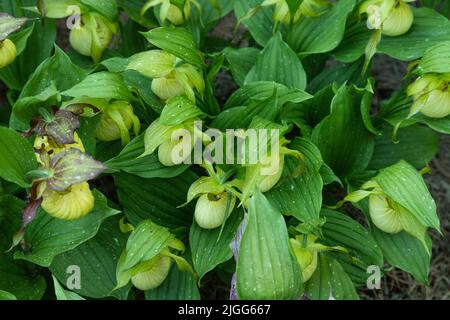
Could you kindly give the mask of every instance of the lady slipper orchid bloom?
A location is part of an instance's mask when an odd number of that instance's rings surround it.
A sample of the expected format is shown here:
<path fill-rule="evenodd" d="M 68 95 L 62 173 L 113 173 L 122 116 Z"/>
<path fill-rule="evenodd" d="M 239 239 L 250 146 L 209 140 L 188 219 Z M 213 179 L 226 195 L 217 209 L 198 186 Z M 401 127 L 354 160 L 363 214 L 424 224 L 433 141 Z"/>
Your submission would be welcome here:
<path fill-rule="evenodd" d="M 150 0 L 141 8 L 141 15 L 143 16 L 150 9 L 159 5 L 159 18 L 162 24 L 167 20 L 174 25 L 178 26 L 183 24 L 189 19 L 191 12 L 191 2 L 201 11 L 201 7 L 199 3 L 195 0 L 185 0 L 183 8 L 181 9 L 176 5 L 169 0 Z"/>
<path fill-rule="evenodd" d="M 372 222 L 377 228 L 386 233 L 395 234 L 404 231 L 421 241 L 426 249 L 429 250 L 427 245 L 426 236 L 427 226 L 423 225 L 414 215 L 401 205 L 387 195 L 376 181 L 372 180 L 365 183 L 360 190 L 351 193 L 347 196 L 333 208 L 338 208 L 348 201 L 356 203 L 366 198 L 369 198 L 369 214 Z"/>
<path fill-rule="evenodd" d="M 43 172 L 48 174 L 43 178 L 36 180 L 36 199 L 42 198 L 42 208 L 49 214 L 57 219 L 72 220 L 82 218 L 93 210 L 95 200 L 87 181 L 94 178 L 102 172 L 105 168 L 101 163 L 84 154 L 85 149 L 81 140 L 75 131 L 73 134 L 73 143 L 64 145 L 57 143 L 54 139 L 49 136 L 37 136 L 35 140 L 34 145 L 36 152 L 36 156 Z"/>
<path fill-rule="evenodd" d="M 10 40 L 8 39 L 4 39 L 6 40 L 0 41 L 0 69 L 4 68 L 10 64 L 15 60 L 17 53 L 15 44 Z"/>
<path fill-rule="evenodd" d="M 201 195 L 197 202 L 194 215 L 196 223 L 203 229 L 214 229 L 220 227 L 225 222 L 227 218 L 234 208 L 236 203 L 236 197 L 226 192 L 223 192 L 219 194 L 212 194 L 210 193 Z"/>
<path fill-rule="evenodd" d="M 131 280 L 134 286 L 138 289 L 144 291 L 148 291 L 160 286 L 164 281 L 167 277 L 170 270 L 171 264 L 171 259 L 166 256 L 159 255 L 152 259 L 145 271 L 140 272 L 132 277 Z"/>
<path fill-rule="evenodd" d="M 104 141 L 109 141 L 122 140 L 122 145 L 126 145 L 130 140 L 130 129 L 133 128 L 133 131 L 136 136 L 139 134 L 140 126 L 139 118 L 134 114 L 132 105 L 125 101 L 113 101 L 106 108 L 102 110 L 101 120 L 96 130 L 96 135 L 99 140 Z"/>
<path fill-rule="evenodd" d="M 72 48 L 80 54 L 86 56 L 91 56 L 95 63 L 99 62 L 103 53 L 108 47 L 112 41 L 113 35 L 117 33 L 117 25 L 109 21 L 101 15 L 93 12 L 89 12 L 81 15 L 81 25 L 73 28 L 70 33 L 69 38 Z"/>
<path fill-rule="evenodd" d="M 291 246 L 302 271 L 302 276 L 303 282 L 307 282 L 310 279 L 317 268 L 318 264 L 318 251 L 325 249 L 324 245 L 316 244 L 317 237 L 313 235 L 303 236 L 299 236 L 290 239 Z M 302 239 L 305 238 L 305 241 Z"/>
<path fill-rule="evenodd" d="M 39 136 L 39 135 L 35 138 L 34 145 L 34 149 L 39 153 L 44 152 L 48 154 L 56 155 L 73 148 L 80 150 L 81 152 L 85 152 L 84 146 L 80 138 L 76 132 L 74 134 L 74 144 L 65 144 L 65 145 L 57 143 L 56 141 L 48 136 Z M 38 162 L 40 159 L 38 156 Z"/>
<path fill-rule="evenodd" d="M 292 16 L 287 0 L 264 0 L 260 5 L 250 10 L 241 20 L 242 21 L 250 18 L 255 15 L 260 8 L 266 7 L 275 6 L 273 18 L 276 26 L 280 23 L 287 25 L 291 23 L 291 22 L 296 23 L 300 20 L 301 16 L 311 17 L 315 17 L 324 14 L 332 3 L 328 0 L 303 0 L 295 12 L 294 16 Z"/>
<path fill-rule="evenodd" d="M 185 63 L 180 59 L 171 54 L 161 50 L 152 50 L 137 54 L 130 58 L 130 62 L 127 67 L 127 69 L 135 70 L 143 74 L 148 77 L 153 79 L 151 89 L 159 98 L 165 101 L 176 96 L 185 95 L 193 102 L 195 102 L 195 90 L 202 95 L 205 89 L 205 83 L 201 74 L 195 67 L 189 64 Z"/>
<path fill-rule="evenodd" d="M 57 192 L 47 188 L 43 193 L 43 201 L 41 205 L 44 210 L 52 216 L 58 219 L 69 220 L 73 220 L 81 218 L 91 212 L 94 206 L 94 197 L 87 182 L 85 182 L 80 184 L 71 186 L 66 192 Z"/>
<path fill-rule="evenodd" d="M 428 117 L 433 118 L 443 118 L 450 115 L 450 74 L 425 74 L 417 79 L 417 80 L 408 87 L 407 94 L 413 97 L 414 102 L 411 108 L 411 116 L 419 112 Z"/>
<path fill-rule="evenodd" d="M 369 29 L 376 29 L 381 30 L 383 35 L 390 36 L 399 36 L 404 34 L 409 31 L 413 23 L 414 17 L 411 7 L 406 3 L 416 1 L 414 0 L 368 0 L 362 4 L 359 11 L 367 14 L 367 25 Z"/>

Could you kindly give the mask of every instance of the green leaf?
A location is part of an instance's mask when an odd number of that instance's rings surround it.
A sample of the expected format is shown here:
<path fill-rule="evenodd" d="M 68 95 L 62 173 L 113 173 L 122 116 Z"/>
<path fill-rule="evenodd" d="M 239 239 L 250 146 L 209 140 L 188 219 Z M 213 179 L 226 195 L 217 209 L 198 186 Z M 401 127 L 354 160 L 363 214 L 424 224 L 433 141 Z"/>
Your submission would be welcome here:
<path fill-rule="evenodd" d="M 247 75 L 254 65 L 260 51 L 256 48 L 248 47 L 236 49 L 228 47 L 224 50 L 224 55 L 229 65 L 234 80 L 241 88 L 244 84 L 245 79 Z"/>
<path fill-rule="evenodd" d="M 273 81 L 284 85 L 290 88 L 295 88 L 301 90 L 305 90 L 307 81 L 305 71 L 300 60 L 294 51 L 284 42 L 280 33 L 278 32 L 267 44 L 266 46 L 257 58 L 256 62 L 245 78 L 245 84 L 258 81 Z M 278 61 L 278 63 L 273 63 L 273 61 Z"/>
<path fill-rule="evenodd" d="M 157 47 L 174 55 L 188 63 L 202 69 L 204 66 L 203 56 L 198 50 L 195 42 L 191 34 L 186 30 L 182 28 L 168 27 L 159 27 L 142 34 L 146 37 L 149 42 Z"/>
<path fill-rule="evenodd" d="M 450 41 L 440 43 L 432 47 L 425 52 L 419 64 L 419 68 L 422 72 L 427 73 L 450 73 Z"/>
<path fill-rule="evenodd" d="M 126 248 L 120 258 L 117 266 L 116 275 L 118 284 L 116 288 L 120 288 L 127 285 L 133 275 L 131 269 L 139 265 L 140 263 L 148 261 L 157 256 L 160 252 L 168 247 L 176 238 L 166 229 L 154 223 L 150 220 L 145 220 L 138 224 L 136 228 L 132 233 L 127 241 Z"/>
<path fill-rule="evenodd" d="M 446 41 L 450 41 L 450 21 L 432 9 L 426 8 L 413 9 L 414 13 L 414 22 L 412 28 L 406 34 L 396 37 L 391 37 L 383 36 L 381 41 L 377 49 L 377 53 L 386 54 L 396 59 L 407 61 L 411 61 L 420 58 L 430 47 Z M 346 32 L 346 35 L 343 41 L 333 54 L 339 61 L 346 62 L 352 62 L 364 55 L 364 50 L 373 31 L 368 30 L 365 22 L 361 22 L 351 26 Z"/>
<path fill-rule="evenodd" d="M 387 262 L 400 269 L 413 275 L 416 280 L 423 284 L 428 285 L 428 278 L 430 267 L 430 256 L 420 240 L 404 232 L 396 234 L 387 234 L 372 226 L 372 235 L 381 247 L 384 256 Z"/>
<path fill-rule="evenodd" d="M 298 103 L 312 98 L 312 96 L 303 90 L 293 89 L 289 89 L 284 85 L 269 81 L 261 81 L 259 82 L 253 82 L 245 85 L 232 94 L 225 104 L 224 109 L 228 109 L 234 107 L 238 107 L 247 106 L 253 100 L 260 100 L 260 101 L 268 99 L 274 95 L 274 91 L 276 90 L 279 104 L 282 105 L 286 104 L 287 102 Z"/>
<path fill-rule="evenodd" d="M 45 103 L 46 99 L 55 98 L 56 90 L 61 91 L 68 89 L 81 81 L 86 76 L 86 72 L 72 63 L 67 55 L 60 49 L 56 46 L 56 51 L 54 55 L 43 62 L 36 70 L 24 87 L 18 99 L 13 107 L 13 114 L 22 127 L 28 128 L 30 121 L 34 118 L 39 116 L 38 108 L 43 107 L 48 108 L 48 104 Z M 42 94 L 47 91 L 47 95 Z M 54 99 L 53 103 L 57 101 Z"/>
<path fill-rule="evenodd" d="M 55 256 L 73 249 L 94 237 L 97 233 L 102 223 L 105 219 L 118 213 L 116 210 L 112 209 L 107 206 L 107 200 L 99 191 L 94 191 L 95 201 L 95 205 L 93 211 L 85 217 L 77 220 L 72 221 L 60 220 L 53 218 L 42 210 L 38 214 L 36 218 L 27 226 L 24 239 L 26 246 L 26 250 L 15 252 L 14 259 L 20 259 L 29 261 L 41 266 L 46 267 L 50 266 Z"/>
<path fill-rule="evenodd" d="M 318 224 L 320 212 L 322 205 L 322 193 L 323 183 L 321 175 L 319 171 L 323 164 L 320 152 L 312 142 L 306 139 L 300 138 L 296 138 L 288 148 L 298 150 L 305 156 L 304 164 L 299 163 L 299 160 L 286 155 L 285 164 L 285 173 L 281 180 L 279 185 L 267 192 L 266 196 L 273 205 L 285 215 L 290 215 L 305 223 Z M 299 168 L 304 169 L 299 172 Z M 298 175 L 293 174 L 298 171 Z"/>
<path fill-rule="evenodd" d="M 351 280 L 344 270 L 340 263 L 321 254 L 319 256 L 319 260 L 317 268 L 312 277 L 306 284 L 306 295 L 313 300 L 359 300 L 359 297 Z"/>
<path fill-rule="evenodd" d="M 200 300 L 200 294 L 197 286 L 197 282 L 190 272 L 180 270 L 177 265 L 172 265 L 169 273 L 167 277 L 163 283 L 155 289 L 145 292 L 145 300 Z"/>
<path fill-rule="evenodd" d="M 317 17 L 301 17 L 299 22 L 293 26 L 288 35 L 288 43 L 295 52 L 305 54 L 314 54 L 332 51 L 332 50 L 336 48 L 343 39 L 347 18 L 355 6 L 356 2 L 355 0 L 348 0 L 344 1 L 338 1 L 324 14 Z"/>
<path fill-rule="evenodd" d="M 158 25 L 158 23 L 154 16 L 148 11 L 145 16 L 141 16 L 140 12 L 142 7 L 148 0 L 117 0 L 117 3 L 120 8 L 122 8 L 130 19 L 143 26 L 149 27 Z"/>
<path fill-rule="evenodd" d="M 85 299 L 75 293 L 64 289 L 55 277 L 53 276 L 54 287 L 55 293 L 57 300 L 85 300 Z"/>
<path fill-rule="evenodd" d="M 242 220 L 242 215 L 235 211 L 228 219 L 223 228 L 219 228 L 211 230 L 201 228 L 194 222 L 191 227 L 190 232 L 190 245 L 192 252 L 192 257 L 194 268 L 200 279 L 201 280 L 205 274 L 212 270 L 220 264 L 229 260 L 232 256 L 230 245 L 234 238 L 237 231 L 238 227 Z"/>
<path fill-rule="evenodd" d="M 324 238 L 325 244 L 331 246 L 341 246 L 347 249 L 352 256 L 357 258 L 360 262 L 358 263 L 352 263 L 348 256 L 341 253 L 336 253 L 335 257 L 352 279 L 355 284 L 362 285 L 366 285 L 368 276 L 367 267 L 375 264 L 381 268 L 383 267 L 383 255 L 381 249 L 368 231 L 360 224 L 345 214 L 335 211 L 325 209 L 320 213 L 326 218 L 326 222 L 323 226 L 322 231 Z"/>
<path fill-rule="evenodd" d="M 76 98 L 84 96 L 92 98 L 113 99 L 119 100 L 134 101 L 134 96 L 130 92 L 124 83 L 123 77 L 119 74 L 107 72 L 98 72 L 88 76 L 82 81 L 74 86 L 70 89 L 61 93 L 63 95 Z"/>
<path fill-rule="evenodd" d="M 254 300 L 299 299 L 303 291 L 300 268 L 290 249 L 288 241 L 288 234 L 285 221 L 281 213 L 277 211 L 261 193 L 256 193 L 250 200 L 250 205 L 247 226 L 242 238 L 239 250 L 236 273 L 238 298 L 246 300 L 250 299 Z"/>
<path fill-rule="evenodd" d="M 30 184 L 25 180 L 25 176 L 28 172 L 37 168 L 37 160 L 33 148 L 29 142 L 17 132 L 11 129 L 3 127 L 0 127 L 0 177 L 6 180 L 17 184 L 22 187 L 26 187 Z"/>
<path fill-rule="evenodd" d="M 6 39 L 9 35 L 17 31 L 27 22 L 28 18 L 24 17 L 18 18 L 16 18 L 12 16 L 7 13 L 0 13 L 0 41 L 2 41 Z"/>
<path fill-rule="evenodd" d="M 273 35 L 273 16 L 274 10 L 273 6 L 261 7 L 256 14 L 252 17 L 248 19 L 243 20 L 242 23 L 246 26 L 250 33 L 253 39 L 260 45 L 264 47 Z M 251 10 L 257 7 L 262 3 L 261 0 L 248 0 L 246 1 L 235 1 L 234 11 L 237 18 L 240 19 L 244 18 L 249 12 Z"/>
<path fill-rule="evenodd" d="M 104 163 L 108 168 L 114 171 L 120 171 L 132 174 L 144 178 L 172 178 L 178 176 L 188 169 L 189 165 L 183 165 L 171 167 L 166 167 L 159 162 L 157 152 L 143 157 L 139 157 L 145 152 L 144 139 L 145 134 L 141 134 L 141 135 L 132 140 L 120 153 L 119 155 L 109 160 Z"/>
<path fill-rule="evenodd" d="M 118 174 L 114 175 L 116 187 L 118 191 L 119 200 L 120 199 L 127 217 L 132 224 L 138 224 L 141 220 L 150 219 L 160 225 L 173 229 L 182 227 L 187 228 L 191 225 L 193 216 L 194 209 L 192 205 L 180 208 L 176 207 L 186 202 L 186 198 L 187 192 L 190 186 L 198 177 L 190 171 L 186 172 L 172 179 L 143 179 L 132 175 L 124 174 Z"/>
<path fill-rule="evenodd" d="M 108 219 L 103 223 L 95 237 L 74 249 L 61 254 L 55 257 L 50 267 L 52 274 L 62 283 L 66 283 L 71 275 L 67 273 L 68 267 L 76 265 L 80 268 L 81 277 L 80 281 L 81 289 L 73 289 L 74 292 L 85 297 L 96 298 L 104 298 L 112 296 L 121 299 L 126 299 L 129 287 L 112 292 L 116 285 L 116 268 L 120 255 L 125 247 L 128 235 L 121 232 L 119 226 L 120 217 L 113 217 Z"/>
<path fill-rule="evenodd" d="M 179 125 L 189 120 L 204 117 L 205 115 L 202 111 L 193 104 L 187 97 L 183 96 L 180 96 L 169 99 L 166 104 L 166 105 L 162 111 L 159 121 L 162 125 L 169 126 L 174 126 Z"/>
<path fill-rule="evenodd" d="M 430 129 L 424 126 L 417 125 L 399 129 L 397 138 L 399 142 L 398 144 L 394 144 L 392 140 L 392 128 L 389 127 L 388 131 L 382 136 L 375 138 L 374 154 L 368 167 L 368 169 L 378 170 L 394 164 L 401 160 L 405 160 L 406 161 L 416 168 L 420 169 L 426 166 L 428 162 L 432 160 L 437 153 L 439 140 L 437 135 Z"/>
<path fill-rule="evenodd" d="M 14 294 L 1 290 L 0 291 L 0 301 L 15 300 L 17 300 L 17 298 Z"/>
<path fill-rule="evenodd" d="M 300 123 L 305 120 L 309 126 L 314 127 L 321 122 L 324 118 L 330 114 L 330 106 L 332 101 L 335 94 L 331 86 L 326 86 L 316 93 L 312 98 L 299 103 L 295 103 L 286 105 L 283 111 L 282 119 L 290 121 L 296 123 Z"/>
<path fill-rule="evenodd" d="M 373 150 L 373 135 L 366 128 L 363 122 L 360 109 L 361 95 L 357 90 L 344 85 L 339 89 L 334 98 L 331 105 L 331 114 L 324 118 L 318 126 L 314 130 L 312 134 L 312 141 L 318 146 L 324 160 L 333 170 L 339 176 L 345 176 L 355 172 L 364 170 L 367 166 L 372 156 Z"/>
<path fill-rule="evenodd" d="M 436 204 L 431 195 L 421 175 L 416 169 L 406 162 L 402 160 L 395 164 L 382 170 L 374 179 L 380 186 L 384 193 L 390 198 L 405 208 L 419 220 L 423 224 L 440 231 L 440 223 L 436 211 Z"/>
<path fill-rule="evenodd" d="M 96 11 L 104 16 L 109 20 L 112 22 L 113 21 L 117 20 L 118 16 L 118 9 L 116 1 L 104 0 L 79 0 L 82 4 L 95 11 Z"/>
<path fill-rule="evenodd" d="M 20 228 L 22 224 L 22 211 L 25 205 L 24 201 L 9 195 L 0 197 L 0 290 L 6 291 L 12 294 L 21 300 L 29 300 L 40 299 L 44 295 L 46 288 L 46 283 L 45 279 L 39 272 L 35 266 L 27 262 L 14 260 L 12 252 L 5 253 L 11 246 L 13 237 Z"/>

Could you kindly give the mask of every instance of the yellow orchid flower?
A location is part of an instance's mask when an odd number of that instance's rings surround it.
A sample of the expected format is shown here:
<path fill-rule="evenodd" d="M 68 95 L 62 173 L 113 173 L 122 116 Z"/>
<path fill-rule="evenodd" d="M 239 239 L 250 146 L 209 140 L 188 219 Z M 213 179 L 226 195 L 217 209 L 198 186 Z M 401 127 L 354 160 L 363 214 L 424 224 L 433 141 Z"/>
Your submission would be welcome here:
<path fill-rule="evenodd" d="M 130 140 L 130 136 L 129 132 L 132 127 L 136 136 L 139 134 L 140 126 L 139 118 L 134 114 L 132 105 L 125 101 L 114 101 L 108 105 L 104 110 L 103 108 L 100 122 L 96 130 L 96 135 L 99 140 L 104 141 L 113 141 L 121 139 L 123 145 L 126 145 Z"/>
<path fill-rule="evenodd" d="M 291 237 L 290 241 L 294 254 L 300 266 L 302 273 L 303 282 L 306 282 L 310 279 L 317 268 L 318 264 L 318 252 L 322 249 L 322 245 L 316 244 L 317 237 L 313 235 L 303 236 L 297 236 L 295 239 Z M 305 241 L 303 241 L 303 237 L 305 237 Z"/>
<path fill-rule="evenodd" d="M 85 152 L 84 146 L 80 138 L 76 132 L 74 132 L 74 143 L 65 145 L 59 144 L 48 136 L 36 136 L 34 143 L 34 149 L 38 151 L 37 155 L 39 162 L 40 158 L 38 155 L 40 153 L 43 151 L 54 156 L 67 150 L 74 148 L 80 150 L 81 152 Z"/>
<path fill-rule="evenodd" d="M 173 4 L 170 0 L 150 0 L 141 8 L 141 15 L 143 16 L 150 9 L 159 5 L 159 18 L 162 24 L 167 20 L 174 25 L 178 26 L 183 24 L 189 19 L 191 12 L 191 1 L 197 8 L 201 13 L 201 5 L 195 0 L 185 0 L 184 2 L 183 9 L 180 9 L 177 5 Z"/>
<path fill-rule="evenodd" d="M 69 36 L 70 43 L 73 49 L 83 56 L 91 56 L 95 63 L 99 62 L 104 51 L 111 43 L 113 35 L 117 33 L 117 25 L 109 21 L 99 14 L 92 12 L 81 15 L 81 25 L 72 29 Z"/>
<path fill-rule="evenodd" d="M 133 285 L 140 290 L 147 291 L 155 288 L 161 285 L 167 277 L 170 270 L 171 264 L 171 258 L 166 256 L 158 255 L 150 261 L 149 265 L 146 270 L 137 274 L 131 278 Z"/>
<path fill-rule="evenodd" d="M 406 3 L 416 1 L 414 0 L 369 0 L 360 5 L 360 14 L 365 13 L 367 14 L 367 25 L 369 29 L 379 29 L 385 36 L 399 36 L 408 32 L 412 25 L 414 20 L 412 8 Z"/>
<path fill-rule="evenodd" d="M 152 50 L 146 52 L 140 53 L 133 56 L 128 64 L 127 69 L 135 70 L 143 74 L 148 77 L 153 79 L 151 89 L 157 96 L 163 100 L 167 100 L 174 97 L 185 94 L 192 102 L 195 102 L 195 90 L 202 95 L 205 89 L 205 83 L 202 75 L 195 67 L 189 64 L 185 63 L 180 59 L 171 54 L 161 50 Z"/>
<path fill-rule="evenodd" d="M 91 212 L 94 206 L 94 197 L 87 182 L 71 186 L 66 192 L 57 192 L 48 188 L 44 191 L 42 196 L 43 198 L 42 207 L 47 213 L 56 218 L 67 220 L 72 220 L 81 218 Z"/>
<path fill-rule="evenodd" d="M 419 112 L 430 118 L 443 118 L 450 115 L 450 89 L 449 85 L 450 81 L 450 74 L 425 74 L 417 79 L 408 87 L 407 92 L 408 96 L 412 96 L 414 101 L 411 110 L 410 116 L 411 116 Z"/>
<path fill-rule="evenodd" d="M 15 60 L 17 53 L 15 44 L 10 40 L 8 39 L 4 39 L 6 40 L 0 41 L 0 69 L 4 68 L 10 64 Z"/>

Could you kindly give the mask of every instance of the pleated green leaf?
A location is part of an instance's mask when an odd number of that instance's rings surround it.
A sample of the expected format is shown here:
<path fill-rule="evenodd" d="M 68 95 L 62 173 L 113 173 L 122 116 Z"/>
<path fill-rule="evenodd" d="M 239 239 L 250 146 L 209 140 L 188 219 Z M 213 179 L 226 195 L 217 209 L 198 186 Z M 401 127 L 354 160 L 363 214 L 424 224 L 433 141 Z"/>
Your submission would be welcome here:
<path fill-rule="evenodd" d="M 126 247 L 119 260 L 116 271 L 117 284 L 117 288 L 121 288 L 127 285 L 133 275 L 129 271 L 140 264 L 140 263 L 148 261 L 157 256 L 162 250 L 166 249 L 175 238 L 167 229 L 156 224 L 149 220 L 145 220 L 140 223 L 137 226 L 130 236 L 127 242 Z"/>
<path fill-rule="evenodd" d="M 272 36 L 273 34 L 273 23 L 274 25 L 273 16 L 274 10 L 273 6 L 269 6 L 260 8 L 256 14 L 252 17 L 248 19 L 244 19 L 242 22 L 247 28 L 255 41 L 261 46 L 265 46 Z M 235 1 L 234 11 L 238 19 L 242 19 L 253 9 L 260 5 L 263 2 L 259 0 L 248 0 L 246 1 Z"/>
<path fill-rule="evenodd" d="M 327 52 L 331 51 L 337 47 L 343 39 L 347 17 L 352 11 L 355 6 L 356 2 L 355 0 L 347 0 L 345 1 L 338 1 L 324 14 L 317 17 L 301 17 L 299 22 L 294 25 L 288 35 L 288 43 L 295 52 L 305 54 L 314 54 Z"/>
<path fill-rule="evenodd" d="M 303 90 L 294 89 L 290 89 L 284 85 L 270 81 L 260 81 L 254 82 L 245 85 L 232 94 L 225 104 L 224 109 L 235 107 L 247 106 L 252 100 L 265 100 L 273 96 L 275 89 L 276 91 L 279 105 L 283 105 L 288 102 L 299 103 L 312 98 L 312 96 Z"/>
<path fill-rule="evenodd" d="M 85 96 L 93 98 L 111 99 L 131 101 L 135 99 L 127 88 L 121 75 L 115 73 L 105 72 L 99 72 L 90 75 L 67 91 L 62 92 L 62 95 L 73 97 L 80 97 Z"/>
<path fill-rule="evenodd" d="M 147 40 L 155 46 L 176 56 L 188 63 L 193 65 L 201 69 L 204 65 L 203 56 L 198 49 L 191 33 L 182 28 L 168 27 L 159 27 L 161 28 L 156 28 L 144 33 L 142 33 Z"/>
<path fill-rule="evenodd" d="M 429 284 L 428 276 L 430 268 L 430 257 L 421 241 L 404 232 L 396 234 L 388 234 L 381 231 L 373 226 L 372 231 L 373 236 L 381 248 L 386 261 L 392 265 L 402 270 L 411 274 L 418 281 L 424 284 Z M 431 246 L 431 241 L 428 237 L 430 244 Z"/>
<path fill-rule="evenodd" d="M 361 96 L 360 92 L 351 87 L 347 87 L 344 85 L 338 91 L 332 101 L 331 108 L 331 114 L 324 118 L 316 128 L 312 131 L 312 140 L 318 147 L 326 164 L 328 164 L 339 177 L 364 170 L 369 163 L 373 152 L 373 136 L 367 129 L 362 120 L 362 116 L 360 110 Z"/>
<path fill-rule="evenodd" d="M 436 212 L 436 205 L 420 173 L 413 167 L 405 161 L 401 160 L 396 164 L 382 170 L 374 179 L 380 186 L 384 193 L 390 198 L 405 208 L 419 220 L 424 225 L 440 230 L 440 222 Z"/>
<path fill-rule="evenodd" d="M 234 79 L 239 86 L 243 86 L 246 77 L 248 73 L 254 65 L 258 55 L 260 51 L 258 49 L 250 47 L 236 49 L 227 47 L 224 51 L 224 54 Z"/>
<path fill-rule="evenodd" d="M 304 163 L 300 163 L 298 159 L 286 157 L 285 162 L 285 172 L 278 186 L 266 193 L 267 198 L 282 214 L 293 216 L 302 222 L 314 225 L 319 223 L 319 217 L 322 204 L 322 193 L 323 183 L 321 175 L 319 171 L 323 163 L 320 152 L 317 148 L 311 141 L 301 138 L 297 138 L 289 147 L 292 149 L 298 150 L 303 153 L 305 158 Z M 294 172 L 298 172 L 298 176 L 292 176 Z"/>
<path fill-rule="evenodd" d="M 80 219 L 72 221 L 61 220 L 53 218 L 41 209 L 36 218 L 27 226 L 24 239 L 26 247 L 25 251 L 17 251 L 14 256 L 15 258 L 29 261 L 41 266 L 46 267 L 50 266 L 55 256 L 75 248 L 94 237 L 97 233 L 102 223 L 105 219 L 118 213 L 119 212 L 107 206 L 107 199 L 99 192 L 94 190 L 95 204 L 93 211 L 86 216 Z"/>
<path fill-rule="evenodd" d="M 267 44 L 257 58 L 256 62 L 245 78 L 245 85 L 257 81 L 273 81 L 284 85 L 290 88 L 295 88 L 301 90 L 305 89 L 307 81 L 305 71 L 299 58 L 293 50 L 284 42 L 280 33 L 278 31 Z"/>
<path fill-rule="evenodd" d="M 149 219 L 158 224 L 170 228 L 189 228 L 192 223 L 194 208 L 192 204 L 179 208 L 176 207 L 185 203 L 187 192 L 191 184 L 199 178 L 190 171 L 186 172 L 172 179 L 161 179 L 157 178 L 149 179 L 143 179 L 132 175 L 119 173 L 114 175 L 116 187 L 118 191 L 118 195 L 124 209 L 125 214 L 132 224 L 138 224 L 141 220 Z"/>
<path fill-rule="evenodd" d="M 392 140 L 392 127 L 382 136 L 375 138 L 374 153 L 368 168 L 376 170 L 384 168 L 394 164 L 401 160 L 405 160 L 413 166 L 418 169 L 425 167 L 429 161 L 433 159 L 437 153 L 439 140 L 437 135 L 430 129 L 424 126 L 417 125 L 399 129 L 397 138 L 400 143 L 394 144 Z"/>
<path fill-rule="evenodd" d="M 73 293 L 92 298 L 102 298 L 114 296 L 119 299 L 126 299 L 129 287 L 112 292 L 116 285 L 116 268 L 120 255 L 125 248 L 128 235 L 121 232 L 119 228 L 119 217 L 112 217 L 104 222 L 99 231 L 95 237 L 74 249 L 61 254 L 55 257 L 50 267 L 52 274 L 63 284 L 67 283 L 71 274 L 66 272 L 70 266 L 79 266 L 81 278 L 80 281 L 81 289 L 72 289 Z"/>
<path fill-rule="evenodd" d="M 305 288 L 307 297 L 313 300 L 359 300 L 359 297 L 351 280 L 339 262 L 324 255 L 319 255 L 318 267 L 311 278 L 307 283 Z"/>
<path fill-rule="evenodd" d="M 236 273 L 237 291 L 240 299 L 272 300 L 299 299 L 303 291 L 300 268 L 290 249 L 286 224 L 283 217 L 259 191 L 250 200 L 250 205 L 247 226 L 242 238 L 239 250 Z"/>
<path fill-rule="evenodd" d="M 71 62 L 70 58 L 60 49 L 56 47 L 55 54 L 43 62 L 35 71 L 23 88 L 19 97 L 13 107 L 13 117 L 20 123 L 13 127 L 24 128 L 28 128 L 31 120 L 39 115 L 39 108 L 43 107 L 48 108 L 51 103 L 46 103 L 46 99 L 56 96 L 56 91 L 63 91 L 70 88 L 84 79 L 86 72 Z M 55 89 L 44 99 L 43 93 L 49 90 L 49 88 Z M 98 87 L 96 92 L 104 90 L 103 86 L 99 91 Z M 55 103 L 55 98 L 50 102 Z"/>
<path fill-rule="evenodd" d="M 30 184 L 25 180 L 25 176 L 28 172 L 37 168 L 37 160 L 33 148 L 29 142 L 17 132 L 11 129 L 3 127 L 0 127 L 0 177 L 7 181 L 15 183 L 22 187 L 26 187 Z"/>
<path fill-rule="evenodd" d="M 445 17 L 441 15 L 434 10 L 429 8 L 419 8 L 414 10 L 414 22 L 412 27 L 406 34 L 396 37 L 383 36 L 381 41 L 377 49 L 378 53 L 386 54 L 394 58 L 405 61 L 411 61 L 422 57 L 427 50 L 432 46 L 443 42 L 450 41 L 450 21 Z M 366 21 L 353 25 L 347 30 L 343 41 L 334 53 L 335 57 L 339 60 L 345 62 L 352 62 L 364 55 L 364 50 L 373 31 L 367 29 Z"/>
<path fill-rule="evenodd" d="M 224 227 L 211 230 L 201 228 L 194 222 L 190 230 L 190 245 L 192 253 L 193 266 L 200 279 L 207 273 L 212 270 L 218 265 L 229 260 L 232 256 L 230 245 L 235 236 L 239 225 L 242 219 L 242 215 L 238 212 L 234 212 L 228 219 Z"/>
<path fill-rule="evenodd" d="M 106 17 L 108 20 L 113 21 L 117 19 L 118 15 L 118 9 L 116 1 L 104 0 L 79 0 L 82 4 L 96 11 Z"/>
<path fill-rule="evenodd" d="M 323 226 L 322 230 L 325 244 L 332 246 L 341 246 L 347 249 L 351 255 L 359 260 L 358 262 L 352 262 L 347 255 L 340 253 L 336 253 L 335 257 L 339 262 L 350 277 L 356 284 L 365 285 L 368 277 L 367 266 L 375 265 L 382 268 L 383 264 L 383 255 L 381 250 L 377 243 L 366 229 L 360 224 L 345 214 L 331 210 L 323 209 L 320 213 L 326 218 L 326 222 Z"/>
<path fill-rule="evenodd" d="M 450 73 L 450 40 L 439 44 L 430 48 L 430 49 L 426 51 L 419 64 L 420 70 L 425 73 Z"/>
<path fill-rule="evenodd" d="M 46 280 L 39 272 L 37 267 L 25 261 L 14 260 L 13 256 L 13 252 L 6 252 L 11 246 L 13 237 L 20 228 L 22 223 L 22 211 L 25 205 L 24 201 L 10 195 L 0 196 L 0 291 L 6 292 L 13 295 L 18 299 L 23 300 L 30 300 L 41 299 L 45 292 L 46 288 Z"/>

